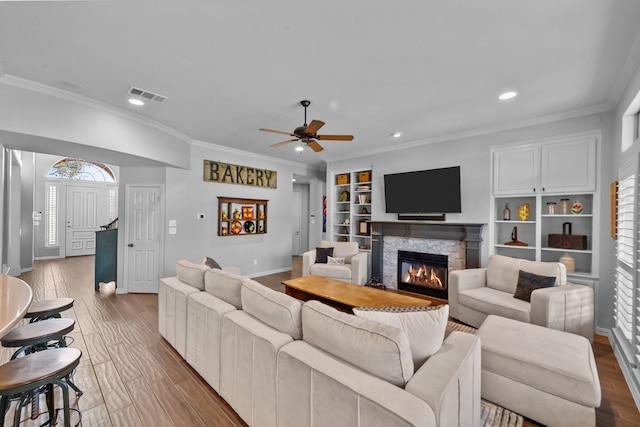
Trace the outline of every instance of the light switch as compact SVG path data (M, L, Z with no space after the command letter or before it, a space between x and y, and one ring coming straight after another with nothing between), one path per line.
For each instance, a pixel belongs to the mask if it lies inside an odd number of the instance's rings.
M177 225L177 220L169 220L169 227L176 227Z
M174 235L177 234L177 228L175 227L170 227L169 229L169 233L170 235Z

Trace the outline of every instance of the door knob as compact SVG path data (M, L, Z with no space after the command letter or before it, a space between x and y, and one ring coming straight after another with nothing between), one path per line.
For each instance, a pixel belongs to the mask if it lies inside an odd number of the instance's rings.
M126 246L130 247L133 247L134 245L131 243Z

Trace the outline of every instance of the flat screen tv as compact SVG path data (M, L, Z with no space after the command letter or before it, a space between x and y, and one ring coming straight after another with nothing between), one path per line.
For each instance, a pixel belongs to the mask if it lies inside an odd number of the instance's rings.
M460 166L384 175L385 204L387 213L410 214L428 214L461 213Z

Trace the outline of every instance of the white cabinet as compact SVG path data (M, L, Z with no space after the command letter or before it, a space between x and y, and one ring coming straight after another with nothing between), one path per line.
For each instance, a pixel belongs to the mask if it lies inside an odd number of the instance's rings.
M493 194L498 195L553 193L591 192L596 190L596 167L597 137L579 137L538 144L527 145L518 147L498 149L493 152Z
M367 169L335 174L332 195L332 201L333 211L331 219L331 241L357 241L361 250L371 250L371 240L369 223L371 219L372 169Z
M522 146L496 149L493 153L493 198L491 218L492 253L518 258L541 261L558 261L567 253L575 262L575 271L567 272L571 281L597 282L599 235L599 193L596 189L597 144L599 135L560 139ZM569 249L549 247L549 234L562 234L564 223L571 223L571 234L586 236L586 247ZM567 201L572 205L578 200L584 208L579 214L562 211L563 201ZM525 204L529 205L529 217L525 219L518 218L518 207ZM510 220L503 219L503 210L507 203L511 211ZM517 243L512 237L517 230ZM550 205L554 207L553 213L549 209Z

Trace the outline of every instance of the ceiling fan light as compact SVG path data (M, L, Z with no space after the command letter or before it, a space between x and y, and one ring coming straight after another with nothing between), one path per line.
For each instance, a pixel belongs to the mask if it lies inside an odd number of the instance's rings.
M304 151L304 147L303 147L300 145L299 145L295 147L295 151L302 153Z
M390 135L393 136L394 138L398 138L402 136L402 132L401 131L397 131L395 132L394 132Z

